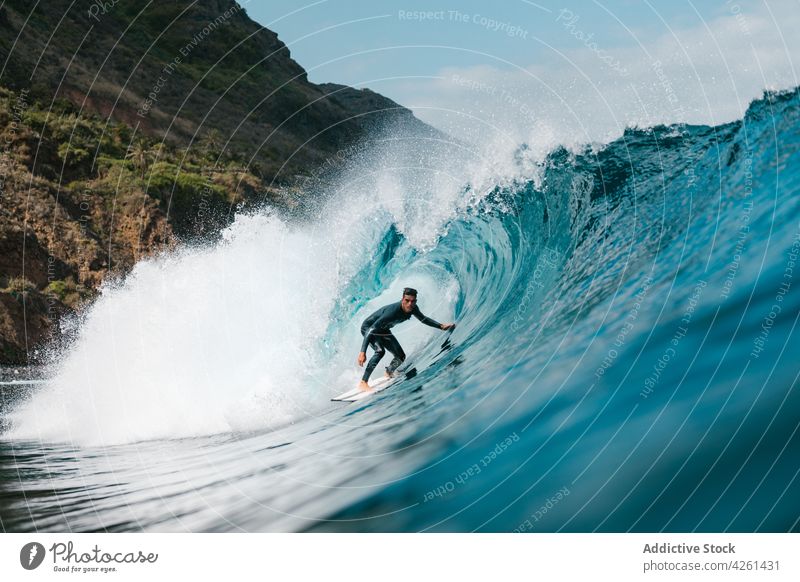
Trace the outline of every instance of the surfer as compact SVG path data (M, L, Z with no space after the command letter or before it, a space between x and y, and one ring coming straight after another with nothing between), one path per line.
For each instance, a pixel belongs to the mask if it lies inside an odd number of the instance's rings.
M361 350L358 356L358 365L363 367L366 360L366 351L367 345L371 345L375 352L369 361L358 387L363 390L369 390L368 380L374 369L385 354L387 350L394 356L390 364L386 369L386 376L391 377L396 369L405 359L405 354L396 337L391 333L390 328L397 324L408 320L413 315L426 325L444 330L450 330L456 327L454 323L441 324L423 314L417 306L417 290L408 287L404 288L401 301L387 305L377 310L364 320L360 330L363 336Z

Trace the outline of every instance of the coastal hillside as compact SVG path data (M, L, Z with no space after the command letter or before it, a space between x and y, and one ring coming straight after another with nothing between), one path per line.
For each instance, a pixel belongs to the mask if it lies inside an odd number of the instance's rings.
M320 169L389 123L429 131L407 110L375 92L333 84L313 84L276 34L248 18L245 9L232 0L203 0L145 4L131 1L50 0L44 3L9 0L0 7L0 259L0 365L35 364L38 347L51 337L65 314L73 313L92 300L102 282L125 275L139 259L186 241L213 239L231 220L237 208L265 204L288 211L302 201L302 180L319 176Z

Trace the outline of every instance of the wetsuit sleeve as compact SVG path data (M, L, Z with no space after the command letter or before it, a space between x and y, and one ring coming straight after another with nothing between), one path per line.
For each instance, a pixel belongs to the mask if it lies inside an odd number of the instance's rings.
M364 335L360 352L365 352L371 338L372 332L376 329L380 329L382 324L385 324L385 320L391 319L390 314L387 314L385 308L372 314L364 323L370 326Z
M420 311L418 307L414 307L413 315L424 324L431 327L435 327L441 329L441 324L435 320L426 316Z
M366 349L370 339L371 333L372 335L373 328L370 328L364 335L364 336L361 347L360 352L366 352Z

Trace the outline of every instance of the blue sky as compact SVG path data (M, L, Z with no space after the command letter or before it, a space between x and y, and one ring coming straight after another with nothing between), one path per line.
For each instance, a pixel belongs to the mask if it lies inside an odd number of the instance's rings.
M787 87L796 85L795 61L799 56L800 4L795 0L747 0L689 1L685 0L536 2L525 0L428 0L373 1L325 0L302 2L283 0L253 0L243 4L251 18L277 32L313 82L332 82L373 89L412 109L424 121L463 134L464 115L513 131L570 131L580 134L577 140L608 139L628 126L678 121L718 123L739 117L748 103L766 87ZM523 102L537 103L535 116Z
M250 17L276 32L289 47L295 59L309 71L309 78L316 82L337 82L353 85L372 79L402 75L432 75L446 67L494 63L502 67L505 60L525 67L552 50L548 48L569 49L579 46L578 40L564 31L565 9L580 17L579 21L598 43L610 49L635 45L637 41L662 34L669 27L683 29L723 15L729 10L724 2L693 2L694 9L682 1L623 1L598 3L586 0L571 3L542 1L502 0L491 2L472 0L427 0L375 1L331 0L300 2L289 0L251 1L245 5ZM509 26L493 30L487 19ZM415 18L414 11L429 14L430 18ZM409 48L428 44L430 48ZM341 59L329 65L324 64L333 59Z

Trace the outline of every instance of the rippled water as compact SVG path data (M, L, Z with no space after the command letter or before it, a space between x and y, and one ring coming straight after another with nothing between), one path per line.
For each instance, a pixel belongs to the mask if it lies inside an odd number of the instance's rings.
M800 233L800 136L798 92L786 92L755 101L742 121L717 127L675 126L629 131L616 142L575 152L557 149L538 162L521 145L498 170L463 153L457 173L428 151L402 150L416 164L414 173L364 172L382 166L372 157L342 177L342 193L326 215L297 224L271 215L240 216L221 244L141 263L124 284L107 290L81 324L74 344L57 358L57 373L43 387L3 387L5 431L0 446L1 517L4 530L284 531L289 530L376 531L797 531L800 518L800 398L797 391ZM358 324L372 309L393 300L406 284L419 288L421 310L437 319L460 324L450 336L412 323L396 328L415 374L369 400L346 406L328 400L357 379Z

